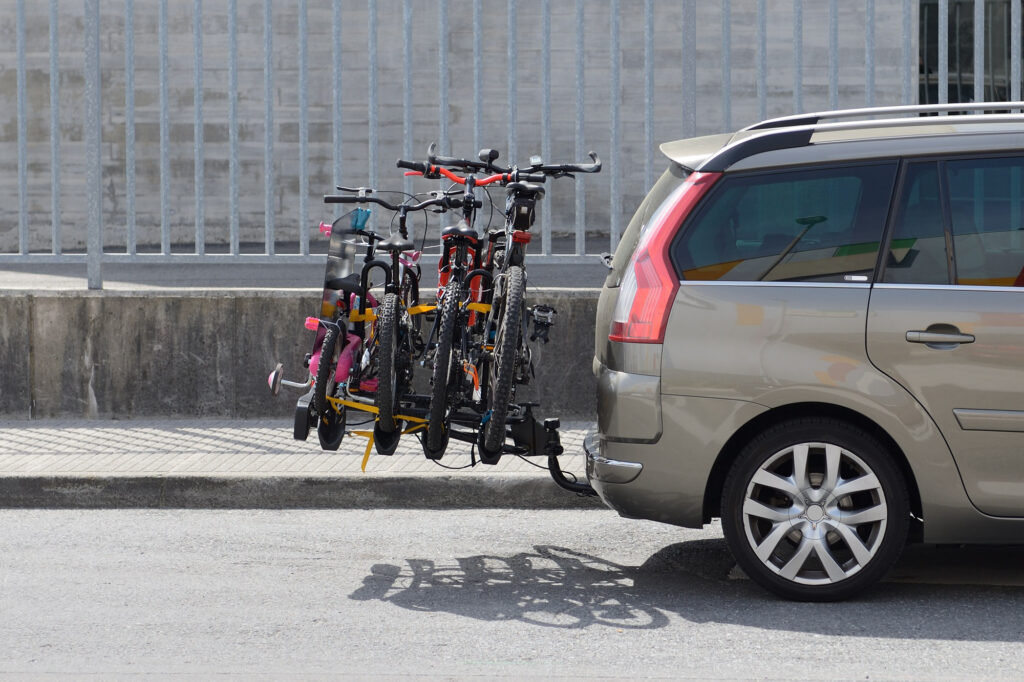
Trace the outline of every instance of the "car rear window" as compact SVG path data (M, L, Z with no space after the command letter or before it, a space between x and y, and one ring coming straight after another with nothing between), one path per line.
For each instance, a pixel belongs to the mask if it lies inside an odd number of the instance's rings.
M618 243L611 265L611 269L604 286L618 287L622 275L639 241L642 230L651 216L672 192L684 182L690 171L675 163L671 163L649 192L634 214Z
M682 280L777 281L871 281L898 166L895 161L876 164L839 167L822 167L724 176L672 245L672 260Z

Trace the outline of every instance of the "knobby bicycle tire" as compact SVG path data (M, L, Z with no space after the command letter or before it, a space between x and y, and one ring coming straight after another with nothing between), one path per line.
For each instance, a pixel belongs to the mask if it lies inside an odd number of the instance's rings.
M336 364L335 351L337 339L337 331L327 326L321 348L320 358L315 379L313 401L318 415L322 417L327 414L329 410L333 410L333 406L327 400L328 395L333 393L333 375ZM328 391L328 384L332 384L332 390Z
M392 293L386 295L377 312L377 337L378 385L375 397L375 404L378 409L378 421L381 432L390 433L396 429L395 412L398 367L396 362L399 349L398 340L398 325L400 320L399 297Z
M454 283L450 283L444 294L432 374L431 400L426 438L426 448L429 456L441 457L447 439L449 391L455 387L449 385L452 380L454 357L453 342L459 317L460 287Z
M493 359L490 365L490 384L488 394L488 406L491 415L484 425L483 450L490 455L500 452L505 439L505 427L512 391L522 334L522 309L525 292L525 280L522 268L513 266L508 269L504 296L500 304L502 308L497 318L498 324L493 351Z

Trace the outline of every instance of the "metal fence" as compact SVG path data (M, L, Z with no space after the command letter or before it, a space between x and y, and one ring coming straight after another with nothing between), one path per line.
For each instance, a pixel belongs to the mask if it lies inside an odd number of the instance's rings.
M122 262L281 263L319 261L310 242L316 197L341 182L412 190L413 182L391 170L395 155L416 159L433 139L445 153L469 155L485 145L501 148L502 158L515 160L537 151L550 161L583 160L592 148L606 161L602 174L550 187L541 216L539 258L576 263L587 254L613 249L631 212L658 172L657 142L726 130L770 116L817 109L914 102L918 97L918 21L922 6L912 0L847 2L795 0L725 0L706 2L508 0L502 4L477 0L296 0L276 7L271 0L175 3L132 0L50 0L47 5L14 0L15 104L17 187L6 206L16 206L17 237L0 257L2 264L87 262L89 288L102 288L102 264ZM1009 99L1020 100L1021 1L1005 0L1011 25ZM938 13L938 83L949 83L949 0L930 0ZM984 46L986 22L997 21L980 0L973 4L974 46ZM984 96L985 49L973 50L974 98ZM240 73L262 76L262 111L254 107L259 88L240 85ZM80 219L87 227L83 245L61 228ZM136 136L156 123L157 145L146 144ZM263 218L243 211L262 194ZM0 236L13 230L14 216L0 217ZM82 81L80 105L64 95ZM84 185L68 177L80 163ZM139 68L142 57L155 58L156 68ZM184 214L192 216L191 230L181 233ZM82 41L67 38L80 25ZM49 187L49 207L39 198ZM190 8L191 36L184 35Z

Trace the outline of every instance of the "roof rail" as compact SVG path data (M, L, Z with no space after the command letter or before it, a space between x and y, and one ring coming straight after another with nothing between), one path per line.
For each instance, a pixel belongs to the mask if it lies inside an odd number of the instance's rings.
M817 112L793 115L765 120L742 129L744 131L812 125L822 121L883 115L903 114L907 115L931 113L1019 110L1024 108L1024 102L989 102L876 107Z

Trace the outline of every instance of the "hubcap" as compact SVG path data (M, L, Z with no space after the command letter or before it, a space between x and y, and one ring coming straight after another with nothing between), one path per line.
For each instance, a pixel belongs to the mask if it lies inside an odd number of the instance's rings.
M887 514L886 500L879 479L864 461L848 450L830 443L802 443L780 450L759 467L748 484L742 511L746 536L751 548L764 565L777 574L796 583L812 585L830 584L846 579L864 568L877 553L885 533Z

